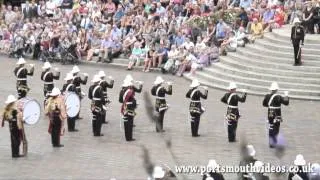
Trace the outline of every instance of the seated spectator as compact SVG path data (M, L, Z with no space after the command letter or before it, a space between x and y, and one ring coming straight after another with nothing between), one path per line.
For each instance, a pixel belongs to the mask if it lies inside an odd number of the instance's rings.
M240 5L239 6L245 10L249 10L251 7L251 2L252 4L251 0L240 0Z
M270 9L272 8L268 7L267 6L266 10L263 15L263 29L267 31L271 31L271 26L274 22L274 11Z
M173 65L174 65L176 60L178 60L179 55L179 51L176 46L177 45L172 45L170 51L168 53L168 59L163 68L161 68L162 72L163 73L164 73L168 72Z
M121 4L119 4L117 10L114 15L113 17L114 23L114 24L119 25L120 25L121 21L121 19L124 15L125 14Z
M186 41L182 44L182 48L183 47L187 50L192 49L190 48L194 48L194 43L190 40L189 36L187 39L186 37Z
M314 8L312 6L312 2L307 2L307 6L304 10L303 13L302 24L304 27L306 31L306 33L314 34L314 21L313 17L314 13Z
M209 61L210 59L209 64L211 64L213 62L219 62L219 50L217 46L214 45L210 47L208 51L209 55Z
M134 33L130 33L125 39L123 42L123 51L126 56L128 56L128 54L130 54L132 47L136 41L136 37L132 34Z
M153 60L154 48L151 44L152 43L148 42L147 43L144 49L145 55L144 63L144 67L142 71L145 72L149 72L151 67L152 61Z
M197 59L195 55L194 56L194 51L192 47L191 49L189 49L186 57L182 62L179 67L179 69L177 73L177 76L183 76L184 72L189 71L191 68L192 63L197 61Z
M101 39L100 41L99 36L95 35L93 37L92 36L90 40L91 48L90 46L87 54L87 61L91 61L93 56L96 55L96 56L99 55L100 50L101 46Z
M229 52L235 52L237 47L237 40L235 36L234 32L230 32L229 34L229 38L228 39L223 41L220 48L220 55L226 55L228 51Z
M241 23L240 21L240 26L247 27L249 20L246 10L243 8L241 8L241 12L240 12L239 16Z
M165 46L163 42L160 42L160 47L158 48L156 48L156 50L154 54L153 55L152 65L153 67L157 67L159 68L161 66L163 61L166 60L167 56L167 48L166 50Z
M87 38L84 37L80 39L80 43L77 46L77 55L79 60L81 60L82 56L86 56L87 54L88 49L90 49L90 43Z
M100 51L99 58L97 62L104 61L102 62L106 62L108 57L108 54L111 53L112 49L112 44L113 42L111 38L107 36L105 36L105 37L101 42Z
M247 35L246 36L245 31L243 27L241 27L235 32L235 36L237 40L237 45L243 47L245 47L245 44L249 42Z
M277 8L274 18L274 22L271 27L273 29L282 27L284 23L285 19L285 14L281 9L280 7L278 10Z
M135 42L134 45L134 46L132 50L131 56L129 58L129 62L127 70L132 70L134 65L139 66L141 61L142 61L143 58L144 60L144 53L142 49L141 48L141 44L139 42Z
M113 42L111 48L111 53L108 54L108 59L109 61L107 62L111 63L112 62L114 58L118 58L122 52L122 45L120 41L120 39L116 38L112 40L114 41Z
M223 20L224 19L219 19L219 21L217 25L216 26L216 38L219 39L224 39L226 35L225 30L227 26Z
M252 24L251 25L251 35L250 39L253 43L258 37L258 39L263 38L264 34L263 28L261 23L257 21L259 20L255 19L254 19Z

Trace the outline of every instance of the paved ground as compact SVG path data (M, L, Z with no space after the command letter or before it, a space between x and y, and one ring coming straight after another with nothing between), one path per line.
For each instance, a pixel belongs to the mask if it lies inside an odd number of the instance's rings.
M175 163L166 148L163 138L160 134L155 133L155 127L147 118L142 99L142 95L136 95L140 104L135 122L136 126L133 136L138 140L129 143L125 142L123 131L119 127L119 115L120 105L117 100L120 87L125 76L128 72L123 69L93 66L80 66L81 71L89 73L91 79L93 74L100 69L104 69L107 75L112 75L115 79L115 88L109 91L112 102L108 116L109 124L104 126L102 130L105 136L97 138L92 136L91 127L91 115L89 109L89 102L87 98L82 102L81 114L85 118L77 122L77 126L80 132L76 133L68 133L61 139L65 147L60 149L52 148L49 135L47 131L48 120L44 116L36 126L26 126L27 135L29 142L29 153L28 157L15 160L11 160L8 125L0 130L0 179L108 179L115 177L119 179L146 179L147 175L142 166L141 150L140 146L145 145L149 150L153 162L157 164L167 164L173 168ZM209 91L209 99L203 103L208 111L203 115L200 126L201 137L192 139L189 125L186 121L188 117L188 100L184 97L190 83L182 78L173 77L168 75L163 78L174 82L173 96L167 98L171 107L166 115L164 125L166 130L165 138L172 138L172 150L177 159L177 163L181 165L206 165L209 159L213 158L223 165L236 165L239 161L239 143L232 144L228 143L223 123L226 107L219 101L224 92L211 89ZM291 164L296 154L301 153L305 155L305 159L309 162L320 161L320 155L318 139L319 135L319 106L319 102L291 101L289 107L282 108L285 121L282 125L282 129L287 141L288 147L282 163ZM237 134L245 134L248 140L255 146L258 159L275 164L279 163L274 156L274 151L269 149L267 145L264 120L267 110L261 106L262 97L248 96L246 104L239 105L242 115ZM4 102L8 94L15 93L15 79L12 72L16 61L1 58L0 65L1 91L0 102ZM40 79L41 63L31 62L36 64L35 76L28 81L32 89L29 95L42 103L42 83ZM149 91L157 73L144 73L135 71L131 73L135 79L145 81L144 91ZM72 67L67 65L62 67L59 63L57 66L61 69L63 78ZM197 174L183 176L186 179L200 179ZM235 179L235 174L226 174L226 179ZM63 81L55 83L62 88ZM87 92L90 83L83 89Z

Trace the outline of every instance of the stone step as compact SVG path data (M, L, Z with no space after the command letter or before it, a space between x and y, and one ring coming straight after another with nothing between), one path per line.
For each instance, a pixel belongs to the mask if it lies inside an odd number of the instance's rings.
M270 81L277 81L293 83L297 82L301 83L312 84L320 84L320 79L314 78L304 78L298 77L282 76L278 75L261 73L249 71L244 70L232 67L222 63L214 63L210 66L212 67L204 68L203 71L206 72L210 73L210 70L213 69L217 69L227 74L232 74L237 75L243 77L250 77L258 79L264 79Z
M294 58L294 53L292 52L284 52L280 50L270 50L265 48L258 45L252 44L248 44L245 48L251 51L261 54L266 55L270 55L272 54L273 56L289 58ZM303 52L305 51L302 51L302 59L314 60L318 60L319 59L319 55L310 55Z
M223 90L228 90L228 88L229 82L221 80L215 81L208 81L205 79L204 79L198 75L193 76L185 77L185 78L189 80L198 79L201 83L202 84L212 88ZM268 90L267 88L269 87L263 87L266 88L262 91L258 91L250 89L247 88L241 84L238 84L238 90L246 88L247 89L248 94L254 95L258 95L262 96L270 92ZM320 97L318 96L305 96L293 95L289 94L289 97L292 99L306 100L313 101L320 101ZM262 100L261 101L262 103Z
M206 71L199 71L198 74L203 75L205 74L212 77L217 77L222 78L229 81L238 82L262 86L268 86L275 80L267 80L264 78L258 78L242 76L226 73L225 72L218 69L211 68ZM308 92L309 90L313 92L314 91L318 91L320 94L320 84L307 84L303 82L298 82L298 81L293 83L291 82L286 82L278 81L279 84L281 84L281 88L288 89L293 89L296 91L303 92L303 94Z
M285 39L276 38L273 34L274 33L269 33L264 36L263 40L265 40L269 42L281 45L290 46L292 47L292 42L291 44L290 38L288 39L283 40ZM316 43L309 43L305 42L304 44L304 48L311 48L320 49L320 40ZM260 39L259 39L255 41L260 41Z
M261 39L260 41L260 39L254 42L256 43L253 44L260 46L258 47L263 47L269 50L279 51L284 52L288 52L293 54L294 53L292 45L286 45L278 44L266 41L266 40ZM303 54L304 53L310 55L315 55L319 56L320 54L320 50L318 49L312 48L308 48L302 47Z
M244 56L237 53L228 53L227 57L229 57L233 59L235 59L241 63L245 63L249 64L253 66L257 66L261 67L277 69L286 70L292 70L298 72L305 72L305 71L309 72L316 73L319 75L320 75L320 66L293 66L292 64L288 64L278 63L260 60L252 57L249 58L249 56ZM223 56L222 59L224 58Z
M280 29L275 29L271 34L278 39L290 41L291 31L291 27L293 26L286 26ZM310 34L306 34L304 42L306 43L304 44L318 44L320 39L319 35L313 34L315 35Z
M318 73L313 73L300 71L286 70L270 68L263 67L259 66L255 66L251 64L243 62L240 60L236 58L234 59L230 58L230 56L224 56L220 57L222 63L238 69L242 69L242 70L255 72L268 74L284 76L297 77L316 78L320 78L320 74ZM300 67L298 68L302 68L304 67Z
M293 65L294 61L293 58L279 57L272 55L273 54L268 55L260 54L249 50L245 48L237 48L237 54L238 54L255 59L262 61L269 62L277 63L282 64L289 65ZM308 60L304 59L303 64L304 67L309 66L315 67L316 66L320 66L320 61L318 60Z
M230 82L236 82L240 90L241 89L245 89L253 91L265 93L269 91L268 88L270 87L270 83L264 85L260 85L248 83L240 81L235 81L235 79L226 79L226 77L224 76L212 76L206 73L199 71L198 71L195 76L205 80L209 82L212 82L216 84L220 84L225 86L227 87L228 86ZM320 91L310 90L295 89L289 88L285 88L285 86L280 83L279 84L279 85L282 91L289 91L292 96L310 96L319 97L320 95Z

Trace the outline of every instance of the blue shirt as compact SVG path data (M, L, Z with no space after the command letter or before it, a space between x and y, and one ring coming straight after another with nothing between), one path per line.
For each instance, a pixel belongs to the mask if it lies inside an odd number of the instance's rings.
M101 45L103 48L111 48L113 43L111 40L102 40Z
M247 9L251 7L251 0L240 0L240 7L245 8L243 9Z
M174 39L175 44L178 46L182 45L185 41L185 38L182 36L176 36Z
M120 20L124 15L124 11L122 10L120 11L116 11L116 12L114 16L115 20Z
M217 27L216 32L216 37L219 38L224 38L225 37L225 33L224 29L225 27L224 23L218 23L216 29Z
M273 16L274 16L274 12L270 10L271 11L268 11L264 12L263 17L263 22L267 22L271 20L272 20Z

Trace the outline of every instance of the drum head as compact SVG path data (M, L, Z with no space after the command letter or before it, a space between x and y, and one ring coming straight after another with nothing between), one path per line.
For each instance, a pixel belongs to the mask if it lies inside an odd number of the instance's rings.
M74 93L68 93L65 98L65 101L66 109L68 117L71 117L72 118L77 116L80 111L80 100L78 95Z
M33 100L29 100L24 104L23 113L23 118L26 124L33 125L37 123L39 121L41 113L40 105L37 101Z

